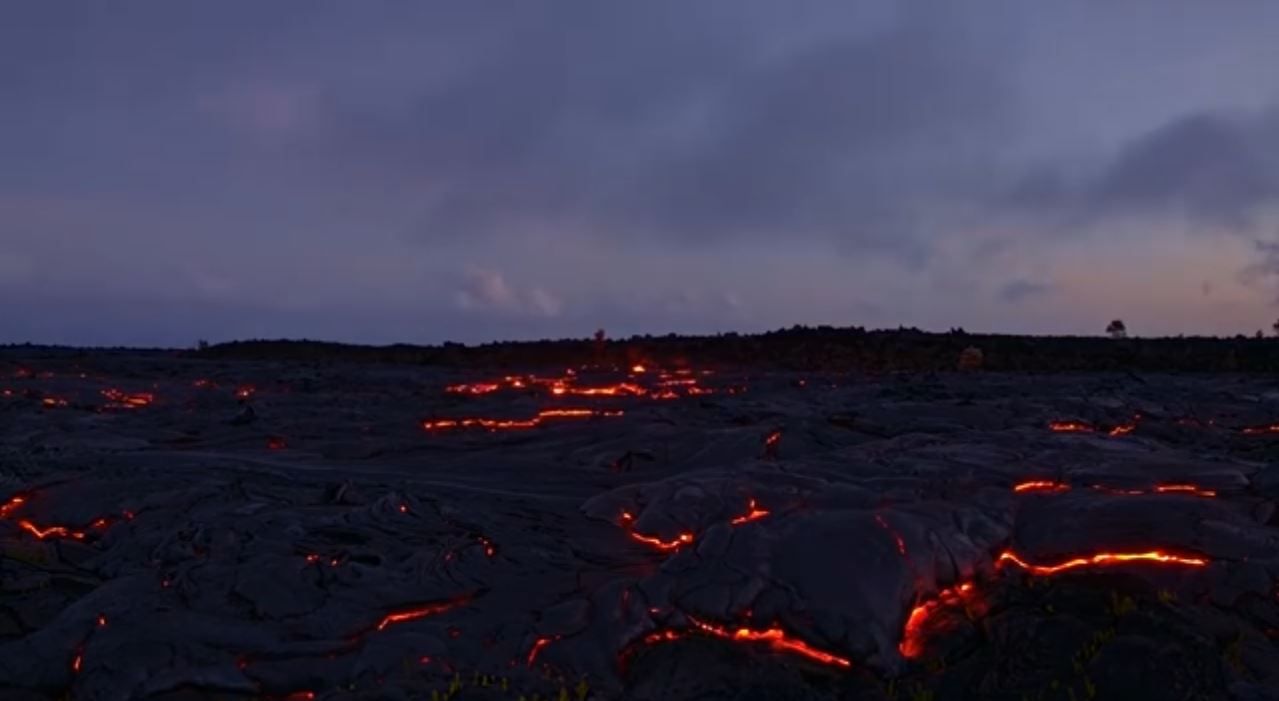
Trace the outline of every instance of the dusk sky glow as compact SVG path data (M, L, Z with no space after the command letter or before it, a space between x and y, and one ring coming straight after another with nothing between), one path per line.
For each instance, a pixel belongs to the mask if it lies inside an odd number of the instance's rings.
M465 341L639 333L757 331L798 324L1100 335L1111 318L1122 317L1133 335L1252 333L1279 318L1279 4L1270 0L1197 1L819 0L423 2L287 0L14 1L0 4L0 342L190 346L198 339L313 338L367 343Z

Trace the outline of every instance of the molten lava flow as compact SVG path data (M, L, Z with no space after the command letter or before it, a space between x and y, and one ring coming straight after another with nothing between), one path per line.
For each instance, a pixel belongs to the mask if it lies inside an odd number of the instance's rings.
M252 385L242 385L236 389L234 395L237 399L246 400L252 397L256 392L256 388Z
M537 639L534 643L527 657L527 667L532 668L538 655L546 646L559 639L557 635L556 637L542 637Z
M1270 424L1262 426L1246 427L1241 430L1242 433L1246 435L1260 434L1275 433L1279 433L1279 423Z
M752 498L749 501L747 513L730 520L731 525L741 525L746 523L764 518L770 515L770 511L758 508L756 500Z
M1169 484L1155 486L1155 492L1160 493L1180 493L1209 498L1217 497L1217 491L1202 489L1195 485L1189 484Z
M925 628L930 616L943 606L952 606L963 604L977 594L973 583L963 583L958 586L940 591L935 598L920 603L913 608L904 627L902 638L899 644L899 651L903 657L910 659L918 657L924 650Z
M691 544L694 540L694 534L686 532L679 534L676 538L670 541L664 541L657 537L629 531L630 536L635 540L655 547L662 550L674 550L684 545Z
M883 529L894 539L897 550L903 557L907 555L907 548L903 537L887 523L886 519L881 514L876 514L874 518L877 524Z
M1006 563L1012 563L1034 574L1051 575L1064 571L1083 567L1117 565L1133 562L1150 562L1189 567L1202 567L1208 564L1206 559L1169 554L1158 550L1133 553L1100 553L1087 557L1074 558L1055 565L1033 565L1026 562L1010 551L1006 551L999 556L996 564L1001 567Z
M777 458L783 431L779 429L771 432L767 434L764 440L764 458Z
M712 636L734 641L752 643L764 642L773 650L798 654L819 663L846 668L851 667L851 661L847 659L812 647L802 641L787 636L782 629L775 627L759 630L743 627L739 627L732 630L689 617L690 622L699 630Z
M26 500L23 496L12 496L9 501L2 505L0 505L0 518L6 518L14 511L24 504Z
M646 367L641 364L637 364L631 367L631 373L642 374L646 372Z
M1069 421L1054 421L1049 423L1049 429L1055 432L1092 432L1094 429L1089 425L1081 422Z
M498 384L494 383L476 383L474 384L459 384L446 387L445 391L449 393L466 394L485 394L497 391L502 387Z
M1013 491L1019 493L1033 491L1039 491L1060 492L1069 490L1070 486L1064 483L1044 480L1037 480L1024 482L1017 484L1013 487Z
M147 393L140 393L130 394L114 388L109 388L100 391L102 395L109 400L108 407L130 409L146 407L154 402L154 395Z
M426 604L402 611L388 613L377 625L376 630L381 631L393 625L444 613L469 602L472 597L468 596L449 601Z
M26 520L22 520L17 523L21 528L31 533L37 538L42 540L52 537L60 537L81 540L86 537L86 533L80 531L76 531L60 526L51 526L43 529L37 526L30 521Z
M1136 428L1136 423L1131 423L1129 424L1125 424L1117 425L1108 431L1107 436L1116 437L1132 433Z
M51 408L61 408L66 407L70 404L66 399L50 396L42 398L41 403L44 407Z
M436 430L479 427L492 431L505 430L529 429L540 425L547 419L567 418L618 417L625 413L619 410L562 409L548 409L540 411L532 419L491 419L479 418L428 420L422 422L423 429Z

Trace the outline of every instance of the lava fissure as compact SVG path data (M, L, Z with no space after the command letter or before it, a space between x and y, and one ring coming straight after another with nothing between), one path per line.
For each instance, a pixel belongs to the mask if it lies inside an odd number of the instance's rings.
M1029 563L1010 550L1000 554L996 561L996 567L1002 567L1009 563L1013 564L1030 573L1041 575L1052 575L1068 570L1093 566L1115 566L1124 564L1145 562L1186 567L1205 567L1209 561L1203 558L1168 553L1161 550L1154 550L1142 552L1104 552L1073 558L1056 564L1046 565Z
M921 655L924 650L925 636L928 621L933 614L943 607L966 605L975 599L977 593L974 583L966 582L951 588L942 589L935 597L922 601L914 606L905 623L901 640L899 644L899 651L906 659L914 659Z
M489 431L531 429L541 425L550 419L619 417L624 415L623 410L563 409L543 409L530 419L505 419L475 418L428 420L422 421L422 426L425 430L432 431L467 428L483 428Z

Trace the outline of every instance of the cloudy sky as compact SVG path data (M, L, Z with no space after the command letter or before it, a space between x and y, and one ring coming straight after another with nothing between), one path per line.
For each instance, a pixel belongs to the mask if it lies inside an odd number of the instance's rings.
M15 1L0 3L0 342L177 345L251 337L303 337L379 343L590 335L769 329L798 323L1095 335L1117 316L1137 335L1251 333L1279 317L1279 8L1274 0L972 0L707 0L456 2L279 0Z

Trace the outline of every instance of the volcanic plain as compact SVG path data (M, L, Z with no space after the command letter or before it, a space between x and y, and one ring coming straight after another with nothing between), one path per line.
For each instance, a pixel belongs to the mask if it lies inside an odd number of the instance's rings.
M0 699L575 699L1262 699L1279 697L1279 382L1267 376L1135 373L806 373L654 362L469 370L371 363L201 360L160 353L37 355L8 351L0 366Z

